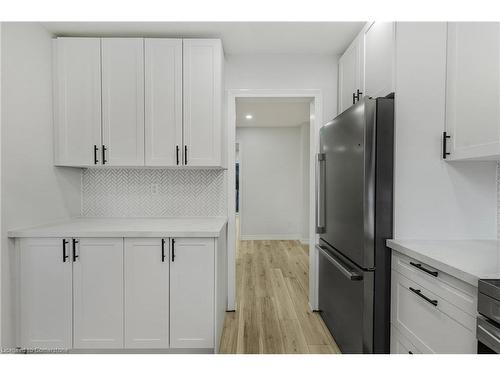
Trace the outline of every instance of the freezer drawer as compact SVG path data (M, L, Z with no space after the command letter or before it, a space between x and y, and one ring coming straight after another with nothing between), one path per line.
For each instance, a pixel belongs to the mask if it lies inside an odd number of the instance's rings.
M373 272L364 272L351 264L339 254L323 246L317 246L319 257L319 306L320 314L343 353L371 353L373 349L373 329L372 325L373 317L372 295L373 289Z

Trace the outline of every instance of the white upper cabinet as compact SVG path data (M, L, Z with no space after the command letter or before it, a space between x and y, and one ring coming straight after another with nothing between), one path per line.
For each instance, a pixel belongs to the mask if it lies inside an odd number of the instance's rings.
M144 166L144 51L142 38L103 38L101 43L102 47L102 123L103 145L106 149L102 151L103 164L114 166Z
M222 108L222 72L223 56L221 40L212 39L183 39L183 115L184 135L183 164L190 166L221 166Z
M145 140L146 146L145 165L150 166L172 166L181 165L182 135L182 39L166 39L156 38L154 39L145 39Z
M80 167L97 166L172 166L222 167L222 147L223 50L221 40L211 39L112 38L58 38L54 41L55 111L56 115L55 144L55 164Z
M124 317L123 304L124 300L123 293L123 238L81 238L76 246L73 261L73 285L74 325L73 329L74 339L74 348L80 349L123 348L123 329Z
M99 152L101 145L101 80L100 57L100 38L58 38L54 43L54 118L56 123L55 130L55 165L87 166L95 165L94 154L95 146Z
M174 238L172 242L170 252L170 344L172 348L214 348L214 306L215 287L214 283L215 271L215 242L213 238Z
M448 24L447 59L446 121L446 131L450 137L446 142L447 150L451 154L446 157L451 160L470 159L500 159L500 24L491 22L461 22Z
M20 243L20 346L24 348L57 349L69 349L72 345L72 267L69 255L70 247L68 239L56 238L22 238Z
M357 37L340 58L339 61L339 79L338 83L339 87L339 105L338 112L340 113L344 111L362 98L364 89L363 58L363 43L364 39L361 37Z
M395 22L374 22L366 28L364 32L365 66L365 95L372 97L382 97L394 92L395 88L395 30Z
M125 238L125 348L169 348L169 240L158 238Z

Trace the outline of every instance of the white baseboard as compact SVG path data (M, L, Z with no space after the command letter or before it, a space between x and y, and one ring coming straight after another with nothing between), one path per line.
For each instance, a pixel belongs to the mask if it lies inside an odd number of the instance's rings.
M309 243L309 239L307 238L303 238L299 239L300 243L304 245L308 245Z
M301 241L301 236L298 234L264 234L250 235L246 235L240 234L240 240L297 240Z

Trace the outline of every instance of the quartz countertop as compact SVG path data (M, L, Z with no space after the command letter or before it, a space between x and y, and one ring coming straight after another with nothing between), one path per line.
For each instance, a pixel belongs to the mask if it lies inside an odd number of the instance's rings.
M227 221L226 217L212 217L202 218L198 217L188 218L89 218L79 217L58 222L46 224L28 228L22 228L8 231L8 237L219 237Z
M430 266L449 274L476 287L479 279L487 278L492 279L500 279L500 241L496 240L402 240L392 239L387 241L387 246L392 249L429 265Z

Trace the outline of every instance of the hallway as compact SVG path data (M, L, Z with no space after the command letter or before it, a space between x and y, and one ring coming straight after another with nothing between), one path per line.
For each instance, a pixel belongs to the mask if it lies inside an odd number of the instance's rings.
M315 353L320 354L332 354L340 352L318 313L314 313L309 310L307 293L308 289L308 247L296 241L256 241L238 241L236 266L237 284L237 311L226 313L225 324L220 347L220 353L233 354L278 354L282 353L297 354Z

